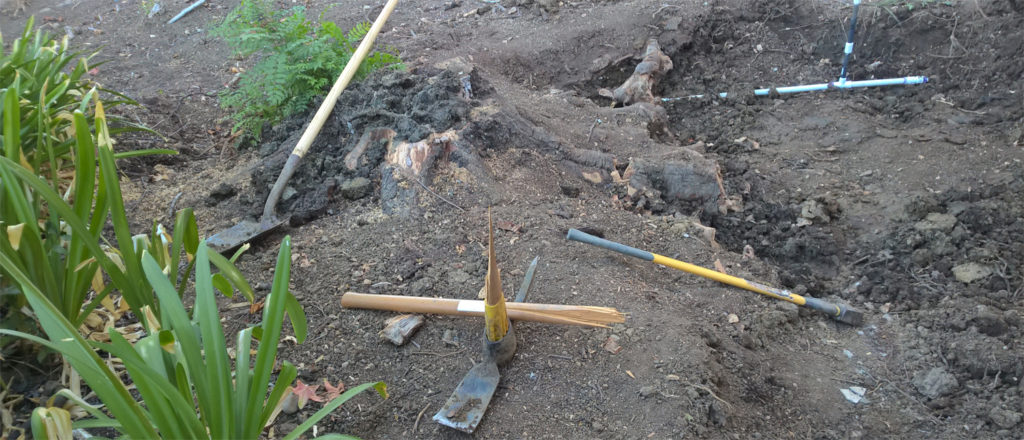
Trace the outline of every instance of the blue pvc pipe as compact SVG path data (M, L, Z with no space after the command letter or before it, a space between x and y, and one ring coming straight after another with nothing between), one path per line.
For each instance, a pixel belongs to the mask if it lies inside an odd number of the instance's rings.
M169 20L167 24L171 24L175 22L196 8L203 4L207 0L198 0L183 10L178 14Z
M846 89L868 87L875 87L899 85L908 85L923 84L928 82L928 77L924 76L911 76L909 77L841 82L839 81L826 83L781 87L774 89L778 94L785 94L815 91L823 91L837 89ZM691 95L686 97L666 98L660 99L664 102L687 99L700 99L706 96L701 94L699 95ZM758 96L767 96L771 94L773 89L767 88L763 88L754 90L754 94ZM728 93L723 92L716 95L722 98L730 97Z

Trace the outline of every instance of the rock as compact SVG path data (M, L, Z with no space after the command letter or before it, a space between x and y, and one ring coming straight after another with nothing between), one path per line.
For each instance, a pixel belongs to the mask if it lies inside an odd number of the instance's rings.
M864 400L864 396L866 392L866 389L862 387L852 386L852 387L840 389L841 392L846 399L851 403L856 404Z
M384 329L379 333L381 337L386 339L397 346L405 345L410 338L424 323L424 318L420 315L405 314L390 318L386 321Z
M956 378L942 367L935 367L928 371L919 371L914 376L912 382L919 392L927 397L934 399L951 393L959 384Z
M821 223L828 223L831 221L831 217L826 212L824 207L814 199L804 201L800 206L800 217L814 223L814 222Z
M628 184L641 194L648 192L659 195L664 202L671 204L679 204L705 208L707 212L717 211L720 194L720 171L717 163L705 158L698 153L689 150L678 149L679 157L663 157L655 159L635 159L629 164L635 171Z
M990 267L973 262L969 262L955 266L952 269L953 274L956 279L964 283L970 283L987 277L992 274L992 270Z
M214 206L222 201L231 197L237 194L237 190L231 185L222 182L213 188L206 199L206 206Z
M663 27L664 30L673 31L677 31L682 21L682 17L672 17L667 19Z
M725 425L727 421L727 414L722 404L718 401L714 401L709 405L708 410L708 419L716 426L720 427Z
M757 348L757 344L752 334L748 332L745 332L739 336L739 344L745 348L750 350L754 350Z
M458 338L454 330L449 329L444 331L442 338L442 340L445 344L455 346L459 346Z
M997 337L1006 333L1009 329L1007 324L1000 315L987 306L982 305L978 305L976 315L969 322L976 326L980 332L989 336Z
M562 183L558 186L560 186L561 192L565 195L571 198L575 198L579 197L581 190L579 186L574 185L566 183Z
M925 219L918 222L914 225L914 228L920 231L935 231L950 232L956 224L957 220L955 216L948 214L932 212L934 213L928 213Z
M357 177L343 182L340 187L340 192L343 197L350 200L356 200L369 195L372 189L372 184L370 180L364 177Z
M1008 325L1012 326L1017 327L1021 326L1022 321L1021 317L1019 313L1013 310L1008 310L1003 313L1003 319Z
M657 392L656 387L649 385L647 386L642 386L639 392L641 396L641 397L645 398L649 397Z
M285 398L282 407L282 412L289 415L294 414L299 411L298 402L298 396L293 393L289 393Z
M1022 417L1021 413L1008 410L999 407L995 407L989 412L988 416L990 421L997 426L1004 429L1011 429L1021 422Z

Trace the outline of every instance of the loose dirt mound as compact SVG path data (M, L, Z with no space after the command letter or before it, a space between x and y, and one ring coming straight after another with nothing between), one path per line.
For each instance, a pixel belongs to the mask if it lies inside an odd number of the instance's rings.
M394 130L393 140L420 141L432 134L464 126L473 103L464 94L464 87L458 73L446 70L432 75L403 72L378 72L366 80L352 85L343 93L313 145L289 183L278 211L292 213L292 225L303 224L324 213L334 196L343 192L345 198L358 199L375 193L373 187L380 187L380 168L388 151L389 139L373 139L358 158L354 170L346 166L345 159L356 146L364 134L377 129ZM310 115L302 114L271 130L260 150L265 162L251 174L253 185L257 190L257 199L262 200L266 198L288 156L302 134Z

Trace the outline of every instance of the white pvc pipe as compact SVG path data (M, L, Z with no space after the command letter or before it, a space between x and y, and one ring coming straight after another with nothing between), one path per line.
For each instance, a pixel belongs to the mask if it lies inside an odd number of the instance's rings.
M868 87L876 87L898 85L911 85L927 83L929 79L925 76L911 76L907 77L871 80L834 82L784 87L774 89L778 94L786 94L813 91L823 91L835 89L846 89ZM699 95L691 95L686 97L666 98L662 98L662 101L672 101L686 99L703 99L705 95L701 94ZM771 94L773 89L767 88L754 90L754 94L758 96L767 96ZM724 92L717 95L722 98L726 98L730 95Z

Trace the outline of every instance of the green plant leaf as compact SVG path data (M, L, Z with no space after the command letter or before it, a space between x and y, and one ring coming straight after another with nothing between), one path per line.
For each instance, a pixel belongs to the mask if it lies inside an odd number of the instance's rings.
M220 270L220 274L224 276L234 287L238 289L247 300L251 303L255 303L255 292L242 273L228 259L217 253L211 252L208 257L211 262Z
M291 243L290 236L286 236L282 241L275 270L275 275L271 292L268 296L263 311L263 319L262 323L263 333L256 356L247 404L246 416L248 420L259 420L259 423L250 423L241 436L248 438L255 437L265 424L267 420L262 416L264 404L264 393L267 388L276 358L277 348L282 326L284 307L290 279Z
M305 314L302 307L293 294L289 290L285 306L286 312L291 322L292 326L297 342L301 344L304 342L307 336L307 322Z
M230 282L222 275L218 273L212 276L212 280L213 286L225 296L229 298L233 297L234 290Z
M133 398L121 382L92 349L66 318L50 303L24 273L19 270L5 254L0 253L0 267L4 268L21 286L24 293L43 328L50 337L52 342L30 335L0 328L0 334L8 334L28 339L62 353L87 384L91 384L94 391L110 411L123 425L123 433L135 438L157 438L157 433L152 427L145 412Z

